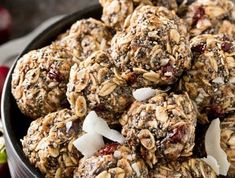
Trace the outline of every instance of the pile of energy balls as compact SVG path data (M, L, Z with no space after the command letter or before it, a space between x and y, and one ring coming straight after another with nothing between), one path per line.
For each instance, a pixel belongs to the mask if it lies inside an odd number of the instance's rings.
M90 18L79 20L48 46L29 52L19 59L12 75L12 93L21 112L33 120L22 142L23 151L30 162L47 178L55 177L60 178L161 178L213 178L221 175L215 167L222 167L220 160L225 158L229 163L228 171L222 175L226 177L235 177L235 4L229 0L202 0L190 1L168 0L100 0L103 10L102 17L97 19ZM207 129L218 117L220 126L218 143L226 155L219 160L208 155L205 145L205 141ZM93 137L88 137L84 129L86 117L91 123L89 127L94 127ZM105 133L97 123L101 121L110 127L109 131L100 137L100 133ZM112 139L111 132L119 138L124 138L119 141ZM92 154L83 154L88 151ZM87 139L84 143L84 135Z

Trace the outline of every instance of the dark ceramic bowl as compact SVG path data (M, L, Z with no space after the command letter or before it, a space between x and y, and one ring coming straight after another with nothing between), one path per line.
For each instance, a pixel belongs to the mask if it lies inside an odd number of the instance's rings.
M8 155L8 161L10 168L11 174L13 178L22 178L43 177L38 170L33 167L25 156L23 152L20 140L27 132L29 125L32 120L23 115L18 108L14 99L11 93L11 88L12 72L17 62L15 62L8 75L4 88L2 100L1 116L2 116L4 130L6 143L6 147ZM45 46L51 43L56 37L67 29L75 22L80 19L92 17L98 19L100 18L102 10L98 4L94 6L90 7L83 10L67 16L57 22L49 27L36 37L24 50L20 56L18 56L17 60L23 55L31 50L40 48Z

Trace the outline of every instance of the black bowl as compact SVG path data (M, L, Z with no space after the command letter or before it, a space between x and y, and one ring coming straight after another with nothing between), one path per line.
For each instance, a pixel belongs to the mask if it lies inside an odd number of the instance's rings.
M38 170L31 165L29 161L25 156L23 152L20 140L27 132L29 125L32 120L23 115L18 108L14 99L11 93L11 87L12 73L17 62L15 62L8 75L4 88L2 96L2 102L1 115L2 117L5 136L7 153L8 153L8 162L10 167L10 171L13 178L20 178L43 177ZM23 51L18 57L16 61L23 55L31 50L41 48L51 43L56 37L67 29L75 22L80 19L92 17L100 20L102 10L99 4L82 10L67 16L57 22L49 27L36 37Z

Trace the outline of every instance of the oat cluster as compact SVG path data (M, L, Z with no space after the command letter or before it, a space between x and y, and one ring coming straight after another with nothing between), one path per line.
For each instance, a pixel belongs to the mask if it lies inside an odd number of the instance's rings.
M212 166L202 158L206 156L204 147L205 133L211 121L219 117L221 121L221 147L226 153L231 165L227 177L235 177L235 164L234 160L235 144L234 137L235 91L235 7L232 1L228 0L130 0L99 0L103 10L102 16L98 19L91 18L78 20L46 47L28 52L18 60L12 75L12 94L20 110L31 122L27 132L21 141L23 150L30 163L45 177L50 178L148 178L214 178L218 176ZM120 144L104 138L104 146L91 156L85 158L73 143L76 139L84 137L83 124L86 117L90 111L95 111L97 118L101 117L111 128L118 130L125 141Z

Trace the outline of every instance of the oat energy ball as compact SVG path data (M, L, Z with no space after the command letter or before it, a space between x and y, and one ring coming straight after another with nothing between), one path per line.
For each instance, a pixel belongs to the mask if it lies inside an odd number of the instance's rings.
M234 3L230 0L197 0L189 6L186 14L184 18L188 25L190 30L190 36L192 37L196 36L200 34L208 33L211 34L225 33L232 37L235 37L235 8Z
M69 72L73 62L72 60L73 58L69 51L56 44L51 45L40 49L31 51L19 59L12 75L12 93L21 111L26 115L34 119L44 116L49 113L60 109L64 107L63 104L66 100L66 94L67 84L69 77Z
M43 175L47 178L54 177L62 178L67 178L72 177L74 169L78 166L78 163L81 156L80 152L73 146L73 141L77 139L82 132L79 128L80 121L70 110L66 109L51 113L32 122L29 128L26 136L22 139L23 150L25 154L33 165L41 171Z
M112 38L112 31L104 24L101 21L91 18L87 19L83 19L78 21L72 25L68 32L68 35L62 38L58 43L72 52L74 56L81 60L84 58L88 57L89 55L95 51L108 48L110 45L110 41Z
M126 146L122 145L119 145L115 143L114 143L106 145L103 149L102 149L95 155L91 157L87 158L84 158L80 160L79 166L74 172L74 178L109 178L113 177L132 178L136 177L140 178L144 178L148 177L148 170L143 160L139 158L138 157L135 152L131 151L131 149Z
M171 164L167 165L159 165L155 167L153 171L150 172L150 178L164 178L189 178L215 178L217 177L216 174L212 168L206 163L202 160L197 158L190 158L190 159L182 163L176 163L172 162Z
M119 69L121 71L126 73L127 79L131 78L132 86L139 88L145 86L151 86L155 84L163 85L175 83L183 71L190 68L191 58L191 53L188 40L186 27L178 17L172 12L163 7L146 6L138 7L126 23L127 27L127 31L118 32L112 40L110 52L115 64Z
M70 102L72 110L76 113L77 116L82 117L86 115L89 110L102 111L107 111L115 113L123 113L126 109L133 101L132 92L131 88L127 85L125 80L121 76L112 63L108 53L101 51L95 52L84 61L79 64L74 64L71 69L69 83L68 82L67 95L68 101Z
M123 27L125 19L126 19L128 15L129 15L133 12L134 8L133 0L99 0L100 3L103 7L103 13L101 18L104 23L113 28L117 30L117 31L121 31Z
M175 160L180 157L186 157L192 155L192 150L194 146L195 129L196 121L196 112L194 107L191 101L186 93L178 95L172 93L168 95L167 93L161 92L159 91L154 97L144 102L134 102L129 110L120 120L120 122L123 126L122 133L126 139L128 144L134 149L137 149L148 164L151 166L159 162L160 159L163 159L167 161Z
M173 10L177 10L178 5L177 4L177 0L151 0L149 1L153 3L153 5L158 6L163 6L167 8L168 9ZM146 0L141 0L144 1Z
M228 176L233 177L235 176L235 114L234 114L229 117L225 118L221 123L220 128L221 126L221 145L222 149L226 152L227 156L228 159L230 163L230 167L228 172Z
M191 40L191 48L193 52L194 56L194 61L192 67L184 76L181 84L179 89L188 91L190 97L194 100L198 107L199 113L205 113L211 117L221 117L225 114L233 111L235 107L235 58L234 54L235 50L235 42L223 35L219 36L217 35L201 35L196 37Z

